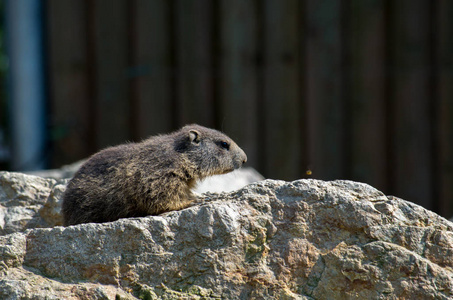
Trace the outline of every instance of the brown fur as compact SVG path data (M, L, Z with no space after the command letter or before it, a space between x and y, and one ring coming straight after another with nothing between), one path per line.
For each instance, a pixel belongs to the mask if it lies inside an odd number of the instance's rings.
M169 211L182 209L188 206L195 198L191 191L197 181L211 175L228 173L242 166L247 160L245 153L229 137L218 131L197 125L188 125L177 131L167 135L154 136L140 143L133 143L121 145L105 149L94 155L84 164L69 183L63 198L62 210L65 226L82 223L93 222L98 223L112 221L122 218L155 215Z

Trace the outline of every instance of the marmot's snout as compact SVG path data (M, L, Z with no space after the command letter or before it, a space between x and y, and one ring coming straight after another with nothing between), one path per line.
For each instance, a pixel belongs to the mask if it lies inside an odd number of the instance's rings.
M238 153L235 158L234 161L234 169L238 169L242 167L247 161L247 157L245 153L242 149L238 147Z
M244 153L241 149L242 153L241 154L242 165L246 163L247 161L247 157L245 153L245 151Z

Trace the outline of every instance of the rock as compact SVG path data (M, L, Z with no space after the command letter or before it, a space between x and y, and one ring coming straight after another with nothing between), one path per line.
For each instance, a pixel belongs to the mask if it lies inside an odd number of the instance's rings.
M66 166L59 170L46 170L32 172L41 176L18 173L0 172L0 235L21 231L31 228L42 228L58 226L63 224L61 214L61 202L68 180L67 176L73 176L73 174L84 161ZM265 179L253 168L244 168L225 175L213 176L200 183L195 190L196 193L231 191L239 189L250 183Z
M255 182L263 180L265 178L254 169L249 167L239 169L227 174L208 177L198 184L195 190L197 193L216 192L229 192L240 189L249 184Z
M72 178L75 173L82 165L82 164L86 162L86 160L81 160L74 163L68 165L62 166L62 167L58 169L40 170L34 171L30 171L26 172L28 175L32 175L47 178L51 178L53 179L60 180Z
M266 180L249 185L238 191L227 193L204 195L204 201L186 209L150 217L125 219L103 224L84 224L70 227L36 228L0 237L0 298L66 299L70 298L95 299L260 299L264 298L285 299L453 299L453 224L432 212L404 200L386 196L381 192L365 184L347 181L300 180L292 182ZM48 186L46 191L36 191L38 199L47 199L56 186Z
M60 214L61 198L65 188L66 181L57 181L53 179L46 179L39 177L18 173L0 172L0 235L21 231L31 228L46 227L50 227L62 224L62 219Z
M50 280L31 271L22 268L20 269L12 269L8 274L8 276L0 281L0 299L70 299L131 299L138 299L129 293L122 290L118 287L110 285L101 285L93 283L77 283L79 284L64 283L54 280Z

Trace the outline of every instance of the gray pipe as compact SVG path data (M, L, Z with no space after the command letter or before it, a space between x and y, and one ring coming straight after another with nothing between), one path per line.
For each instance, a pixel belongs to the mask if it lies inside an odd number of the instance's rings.
M8 95L10 111L12 149L11 158L11 169L19 171L43 169L46 165L45 161L46 141L46 120L45 75L43 55L43 44L42 0L6 0L5 5L6 44L9 60L9 70Z

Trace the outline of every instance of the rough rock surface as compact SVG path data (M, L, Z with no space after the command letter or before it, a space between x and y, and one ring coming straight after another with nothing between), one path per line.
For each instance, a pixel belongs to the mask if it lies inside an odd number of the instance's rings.
M33 172L35 175L18 173L0 172L0 235L12 233L32 228L43 228L52 227L63 224L61 214L61 202L68 180L67 176L72 176L82 162L79 162L72 165L66 166L61 169L55 170L46 170ZM257 171L252 168L243 168L228 174L213 176L202 181L197 187L195 193L230 191L239 189L250 183L265 179ZM37 175L46 176L44 178Z
M68 165L62 166L61 168L57 169L49 169L45 170L29 171L25 174L32 175L46 178L50 178L58 180L68 179L73 177L75 173L86 161L86 159L84 159Z
M387 196L368 185L347 181L300 180L292 182L266 180L249 185L241 190L228 193L206 195L204 201L186 209L152 217L125 219L103 224L84 224L76 226L32 229L0 237L0 299L6 299L156 299L260 299L264 298L285 299L453 299L453 224L433 213L407 201ZM47 191L42 195L36 191L38 198L49 199Z
M52 227L58 225L62 225L62 219L60 214L61 206L61 199L65 189L67 180L58 181L53 179L47 179L36 176L27 175L19 173L0 172L0 235L23 231L30 228L45 227Z
M209 177L200 182L195 189L195 192L199 193L214 192L218 193L223 192L228 192L236 190L242 188L248 184L259 181L264 180L264 177L252 168L246 168L248 167L239 169L227 174L221 175L217 175Z

